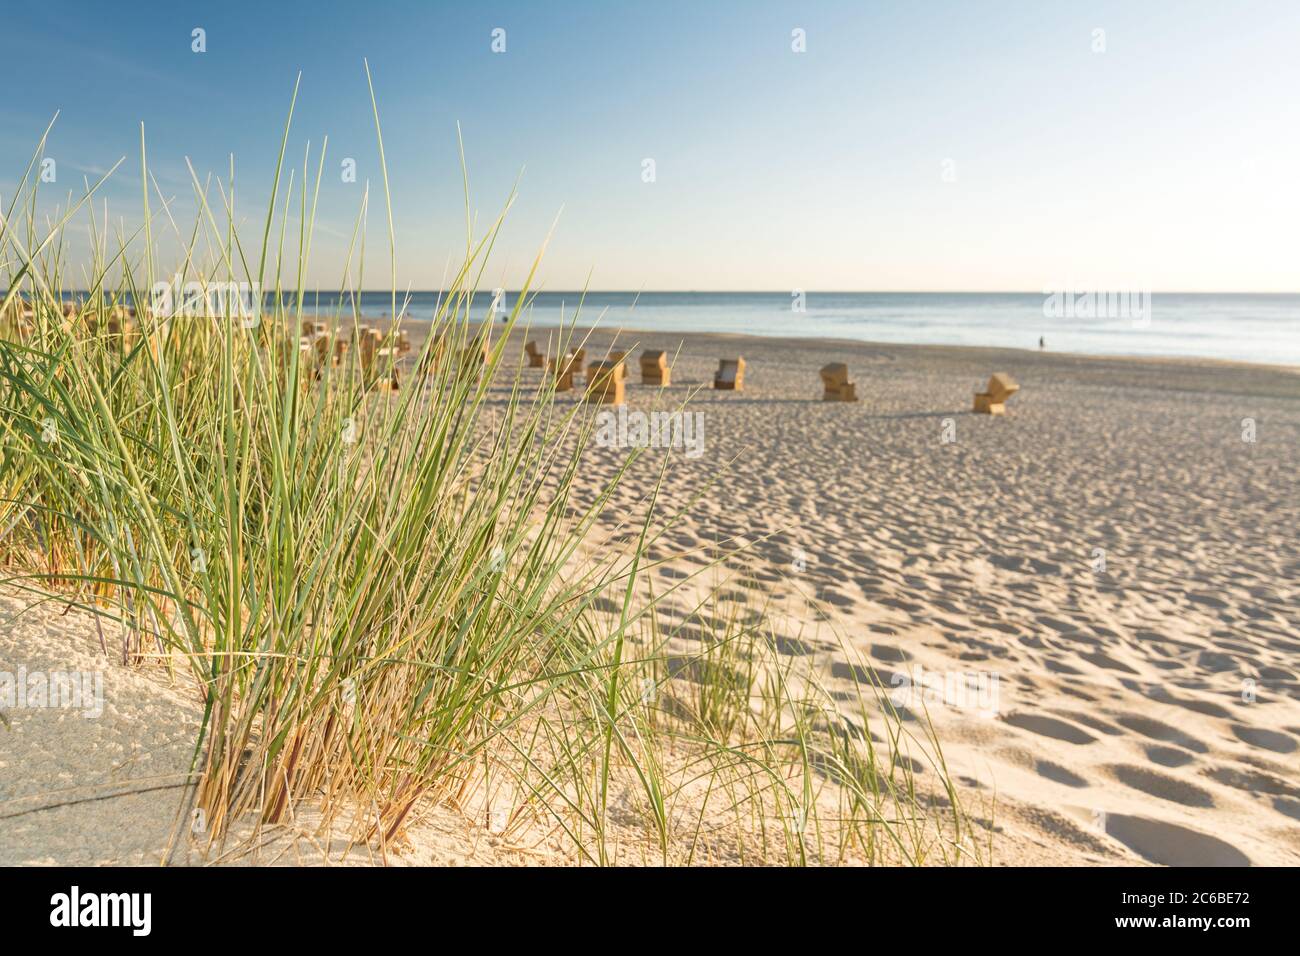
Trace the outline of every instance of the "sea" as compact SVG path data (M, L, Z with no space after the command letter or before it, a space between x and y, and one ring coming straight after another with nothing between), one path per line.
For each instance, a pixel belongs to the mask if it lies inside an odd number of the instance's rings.
M1300 294L1067 293L747 292L546 292L525 295L520 320L540 328L569 323L665 332L711 332L858 340L871 342L1009 347L1093 354L1143 356L1198 357L1262 363L1300 365ZM480 291L470 307L473 317L501 316L519 306L519 294L508 291L499 296ZM417 292L398 302L414 320L430 320L445 297L438 292ZM364 292L359 295L360 312L368 317L392 312L392 293ZM326 314L339 310L339 296L323 294L309 296L307 308Z
M542 329L566 323L665 332L712 332L770 336L846 339L874 342L1006 347L1107 355L1193 357L1300 366L1300 294L1105 293L763 292L615 292L545 291L524 295L520 321ZM520 307L520 293L479 291L469 307L472 318L499 317ZM446 296L434 290L400 294L397 307L412 321L430 321ZM353 313L352 293L307 292L303 310L324 317ZM381 318L393 312L392 292L356 293L358 310L367 318Z

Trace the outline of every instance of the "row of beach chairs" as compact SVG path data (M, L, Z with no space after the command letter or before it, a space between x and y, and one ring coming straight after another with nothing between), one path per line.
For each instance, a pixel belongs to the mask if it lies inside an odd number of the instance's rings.
M324 324L304 321L300 342L303 358L319 370L326 362L341 363L350 344L358 350L366 383L398 389L398 358L412 349L406 330L399 330L394 338L386 338L380 330L365 325L352 331L350 339L330 332ZM576 375L585 376L585 399L603 404L624 405L626 398L628 351L612 350L602 359L588 363L586 348L573 349L556 358L547 357L531 339L525 346L528 368L544 368L560 393L574 390ZM1007 373L995 373L984 391L975 394L974 412L993 415L1004 415L1006 401L1020 389ZM823 386L823 401L857 402L856 383L850 382L846 363L829 363L819 373ZM642 385L662 388L671 384L671 372L666 351L647 349L638 357ZM743 357L721 359L712 383L715 390L743 391L746 364ZM488 364L490 346L480 338L462 349L460 368L473 371ZM424 355L418 373L429 374L445 357L445 343L439 342ZM377 381L382 370L383 382Z
M625 399L626 363L627 351L612 351L606 359L586 364L587 398L605 404L623 404ZM530 340L524 345L529 367L547 369L547 374L554 377L556 391L568 391L574 388L574 375L583 372L586 355L585 349L571 350L558 360L549 358ZM975 395L974 412L998 415L1005 414L1005 402L1020 389L1007 373L995 373L985 391ZM830 363L820 370L824 401L857 402L856 384L850 381L846 363ZM639 358L643 385L665 386L670 384L671 374L666 353L660 350L645 350ZM712 383L715 390L742 391L744 382L745 361L742 357L720 359Z
M34 332L34 311L30 303L20 298L15 298L0 316L0 324L4 324L20 337L25 337ZM103 312L104 326L103 331L111 336L131 336L138 331L135 308L117 304ZM73 302L63 302L61 309L64 330L71 330L76 322L81 321L92 335L100 331L96 314L89 311L84 313Z
M331 330L328 325L304 319L298 343L301 367L311 368L318 379L327 365L339 366L345 363L350 348L357 355L365 384L397 390L399 386L399 357L412 351L409 335L404 329L388 335L372 326L359 326L344 335L344 330Z
M356 327L347 335L322 323L304 319L299 340L300 361L319 378L325 365L342 365L350 348L356 349L366 386L378 385L396 390L399 386L399 357L413 351L407 331L400 329L388 335L371 326ZM530 340L524 345L529 368L544 368L560 393L573 390L576 375L586 375L586 398L604 404L624 404L627 380L627 351L611 351L603 359L587 363L585 348L572 349L559 358L549 358ZM985 391L974 394L974 413L1005 415L1006 401L1019 391L1019 386L1006 372L992 375ZM850 381L848 367L843 363L831 363L820 369L824 401L857 401L856 384ZM665 350L644 350L639 358L642 385L664 387L671 384L671 371ZM721 359L712 383L715 390L743 391L746 364L743 357ZM119 305L110 310L104 323L111 336L135 331L135 310ZM477 370L489 362L489 347L487 341L478 338L462 350L460 369ZM21 329L32 321L31 306L17 298L1 318ZM428 374L445 358L446 342L440 341L424 355L417 373ZM63 306L64 320L75 321L79 313L70 302ZM88 325L95 321L87 314Z

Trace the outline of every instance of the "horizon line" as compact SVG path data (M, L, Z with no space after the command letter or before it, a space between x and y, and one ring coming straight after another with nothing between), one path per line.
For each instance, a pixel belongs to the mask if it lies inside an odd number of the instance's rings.
M1300 295L1300 290L1179 290L1173 289L1133 290L1116 286L1111 287L1055 289L1050 291L1036 290L934 290L912 289L806 289L796 290L806 295L818 294L853 295L881 294L916 295L1048 295L1060 292L1100 292L1139 291L1162 295ZM743 294L792 296L795 290L779 289L529 289L527 293L570 294L578 296L585 294L705 294L728 295ZM410 294L442 293L448 290L431 288L408 290ZM361 289L361 294L392 294L390 289ZM494 289L478 288L475 293L491 294ZM522 290L506 288L504 292L517 294ZM323 290L305 290L317 294Z
M1120 292L1146 292L1152 295L1248 295L1293 296L1300 295L1300 290L1188 290L1168 289L1136 290L1118 286L1102 286L1045 290L981 290L885 289L658 289L527 289L527 294L571 294L578 297L593 294L624 294L628 295L661 294L728 295L773 295L792 296L797 292L808 295L1050 295L1064 292L1082 294ZM392 289L375 288L355 290L304 289L302 294L339 296L351 293L393 295ZM399 298L412 294L443 294L450 290L434 288L422 288L397 292ZM64 289L61 294L89 294L87 289ZM474 294L492 295L494 288L475 288ZM298 291L284 290L280 293L287 297L299 295ZM505 288L504 293L517 295L524 290ZM0 293L7 293L9 289L0 287ZM264 295L276 294L269 289Z

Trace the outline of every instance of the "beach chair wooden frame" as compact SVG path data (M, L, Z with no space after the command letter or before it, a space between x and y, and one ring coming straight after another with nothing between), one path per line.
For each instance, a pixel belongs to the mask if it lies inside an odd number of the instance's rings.
M824 387L823 401L845 401L850 402L857 401L856 390L856 385L848 380L848 366L843 363L830 363L820 369L819 374Z
M974 412L983 414L1000 415L1006 414L1005 404L1007 400L1019 391L1020 387L1007 373L995 373L990 379L985 392L976 393L974 401Z
M532 368L543 368L547 367L547 362L545 354L538 350L535 341L529 340L525 345L525 350L528 360L527 367Z
M375 355L376 372L383 372L382 377L376 374L376 386L382 389L394 391L399 390L400 379L398 365L400 350L397 346L389 346L378 349Z
M622 359L591 362L587 369L587 377L586 400L604 404L621 405L625 403L626 364Z
M738 357L733 359L720 359L718 368L714 375L713 385L714 389L723 390L742 391L743 387L745 364L743 357Z
M383 336L377 329L366 327L360 331L357 343L357 349L363 380L364 387L370 387L373 383L377 374L376 363L377 355L381 348Z
M666 351L661 350L644 350L639 359L641 374L642 384L660 387L665 387L671 384L671 369L668 364Z
M562 358L558 360L548 358L546 362L547 375L554 379L554 391L559 392L571 391L574 387L574 374L578 366L579 359L576 352L569 352Z
M476 338L461 351L458 371L460 375L472 377L480 375L490 361L490 344L486 337Z

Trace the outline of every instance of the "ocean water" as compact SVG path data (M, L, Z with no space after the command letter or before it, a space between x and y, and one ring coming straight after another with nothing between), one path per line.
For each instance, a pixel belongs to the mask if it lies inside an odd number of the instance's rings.
M1148 293L1105 301L1055 298L1035 293L875 293L807 292L800 303L787 293L645 292L542 292L527 297L523 320L541 329L576 320L582 325L670 332L714 332L859 340L872 342L1038 348L1040 337L1048 350L1094 354L1199 357L1300 366L1300 294L1218 294ZM304 311L324 316L352 313L350 300L342 309L338 293L308 292ZM432 319L443 295L437 292L415 292L406 299L406 314L416 321ZM361 313L377 319L392 312L391 292L361 292L359 299ZM470 313L477 319L487 316L494 296L486 291L476 294ZM519 294L507 291L503 304L513 310Z
M1050 301L1047 295L1031 293L806 293L802 311L795 310L793 296L784 293L592 292L581 303L580 324L671 332L721 332L757 335L848 339L877 342L990 346L1037 349L1041 336L1048 350L1094 354L1203 357L1300 366L1300 294L1145 294L1126 300L1088 303L1078 299ZM539 328L572 321L583 296L577 292L542 292L528 298L523 320ZM441 297L435 292L412 293L406 312L414 319L431 319ZM362 314L377 317L392 312L391 294L366 292L359 297ZM337 310L339 297L322 293L309 300L322 314ZM474 317L486 316L493 296L480 291L471 307ZM514 308L518 295L506 292L505 306Z

